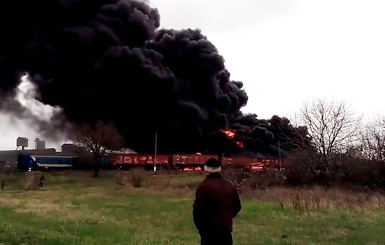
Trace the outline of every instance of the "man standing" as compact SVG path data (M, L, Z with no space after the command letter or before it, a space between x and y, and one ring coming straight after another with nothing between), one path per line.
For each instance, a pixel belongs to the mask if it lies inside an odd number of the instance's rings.
M196 191L196 197L193 206L193 217L194 223L201 237L201 245L229 245L233 244L232 235L233 218L238 214L241 209L241 203L235 186L228 181L222 178L220 173L221 169L220 163L215 158L211 158L204 164L204 171L208 173L207 177L198 187Z

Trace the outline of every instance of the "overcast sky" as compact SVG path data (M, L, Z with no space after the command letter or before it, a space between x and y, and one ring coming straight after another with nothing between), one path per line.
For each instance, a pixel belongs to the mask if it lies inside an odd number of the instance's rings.
M383 114L385 102L382 86L385 80L385 1L381 0L241 0L234 1L225 0L151 0L152 5L157 7L161 15L161 26L168 28L199 28L214 43L225 60L233 79L242 81L249 96L249 103L242 111L255 113L261 118L269 118L274 114L289 116L299 109L303 102L319 98L342 100L346 101L356 113L369 116Z
M199 28L214 44L224 58L232 79L242 81L249 98L248 104L242 111L255 113L261 118L270 118L273 114L290 117L297 111L304 102L319 98L342 100L351 105L352 110L367 117L376 117L384 114L385 99L383 86L385 79L385 0L244 0L153 0L149 3L160 11L161 19L161 27L177 29L190 28ZM15 149L16 136L30 136L30 146L33 146L33 139L40 136L28 126L4 115L0 115L0 149ZM53 144L47 141L47 147Z

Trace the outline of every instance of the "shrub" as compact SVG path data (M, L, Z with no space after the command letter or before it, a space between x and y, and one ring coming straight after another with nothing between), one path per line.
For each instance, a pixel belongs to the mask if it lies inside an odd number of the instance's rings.
M130 180L133 187L138 188L142 187L144 183L146 174L146 171L144 169L136 168L132 170L130 170L131 177L130 175Z
M243 186L246 182L246 181L249 177L250 176L248 172L247 172L242 169L228 168L230 169L224 169L222 172L223 177L231 182L236 186L238 191L240 191Z
M39 187L39 182L41 174L42 173L38 172L32 171L34 172L26 172L22 181L22 189L27 190L25 191L37 190Z
M118 170L115 179L116 183L123 186L127 187L131 186L137 188L139 188L143 186L146 179L146 171L143 169L137 168L135 168L128 171Z
M246 182L247 186L248 187L253 190L255 190L259 188L267 188L269 187L281 185L285 183L285 181L286 177L284 176L283 172L279 171L275 171L273 170L271 171L257 172L251 173L250 172L249 177Z

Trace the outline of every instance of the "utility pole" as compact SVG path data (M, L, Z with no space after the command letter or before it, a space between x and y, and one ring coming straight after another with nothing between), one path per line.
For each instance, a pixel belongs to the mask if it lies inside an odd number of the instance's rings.
M281 154L280 143L280 139L278 136L278 142L279 156L279 161L280 171L282 171L282 167Z
M158 171L157 170L156 162L157 154L157 132L156 130L155 137L155 147L154 162L154 172Z

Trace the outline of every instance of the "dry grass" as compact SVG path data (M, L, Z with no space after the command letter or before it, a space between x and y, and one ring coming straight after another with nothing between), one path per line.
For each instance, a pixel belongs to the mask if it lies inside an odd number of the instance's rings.
M23 201L24 200L18 199L12 198L14 197L7 193L2 193L0 197L0 205L8 206L10 207L14 207L20 205Z
M277 202L282 209L289 208L293 208L302 212L310 212L313 210L329 208L355 210L377 210L385 208L385 195L378 192L360 192L335 188L333 189L327 189L319 187L303 188L275 187L277 188L250 190L244 193L244 197L248 199L256 200Z
M45 214L49 212L53 212L58 211L65 209L71 208L74 206L68 201L63 200L59 197L57 197L57 191L31 192L19 192L13 191L5 193L0 198L0 205L6 206L14 208L16 213L28 213Z
M139 169L135 169L128 171L116 171L115 176L115 183L126 188L132 187L137 188L141 187L158 193L161 192L171 192L178 193L181 191L186 192L183 190L194 190L198 185L204 178L204 176L198 175L200 174L187 176L182 174L181 175L177 175L165 173L160 172L155 175L151 172Z
M147 178L148 173L149 172L142 169L133 169L129 171L116 171L115 180L116 183L123 186L127 187L131 186L136 188L140 188L144 185Z
M126 171L122 172L124 171L117 171L115 177L115 183L122 186L127 187L131 186L130 185L130 180L129 176Z

